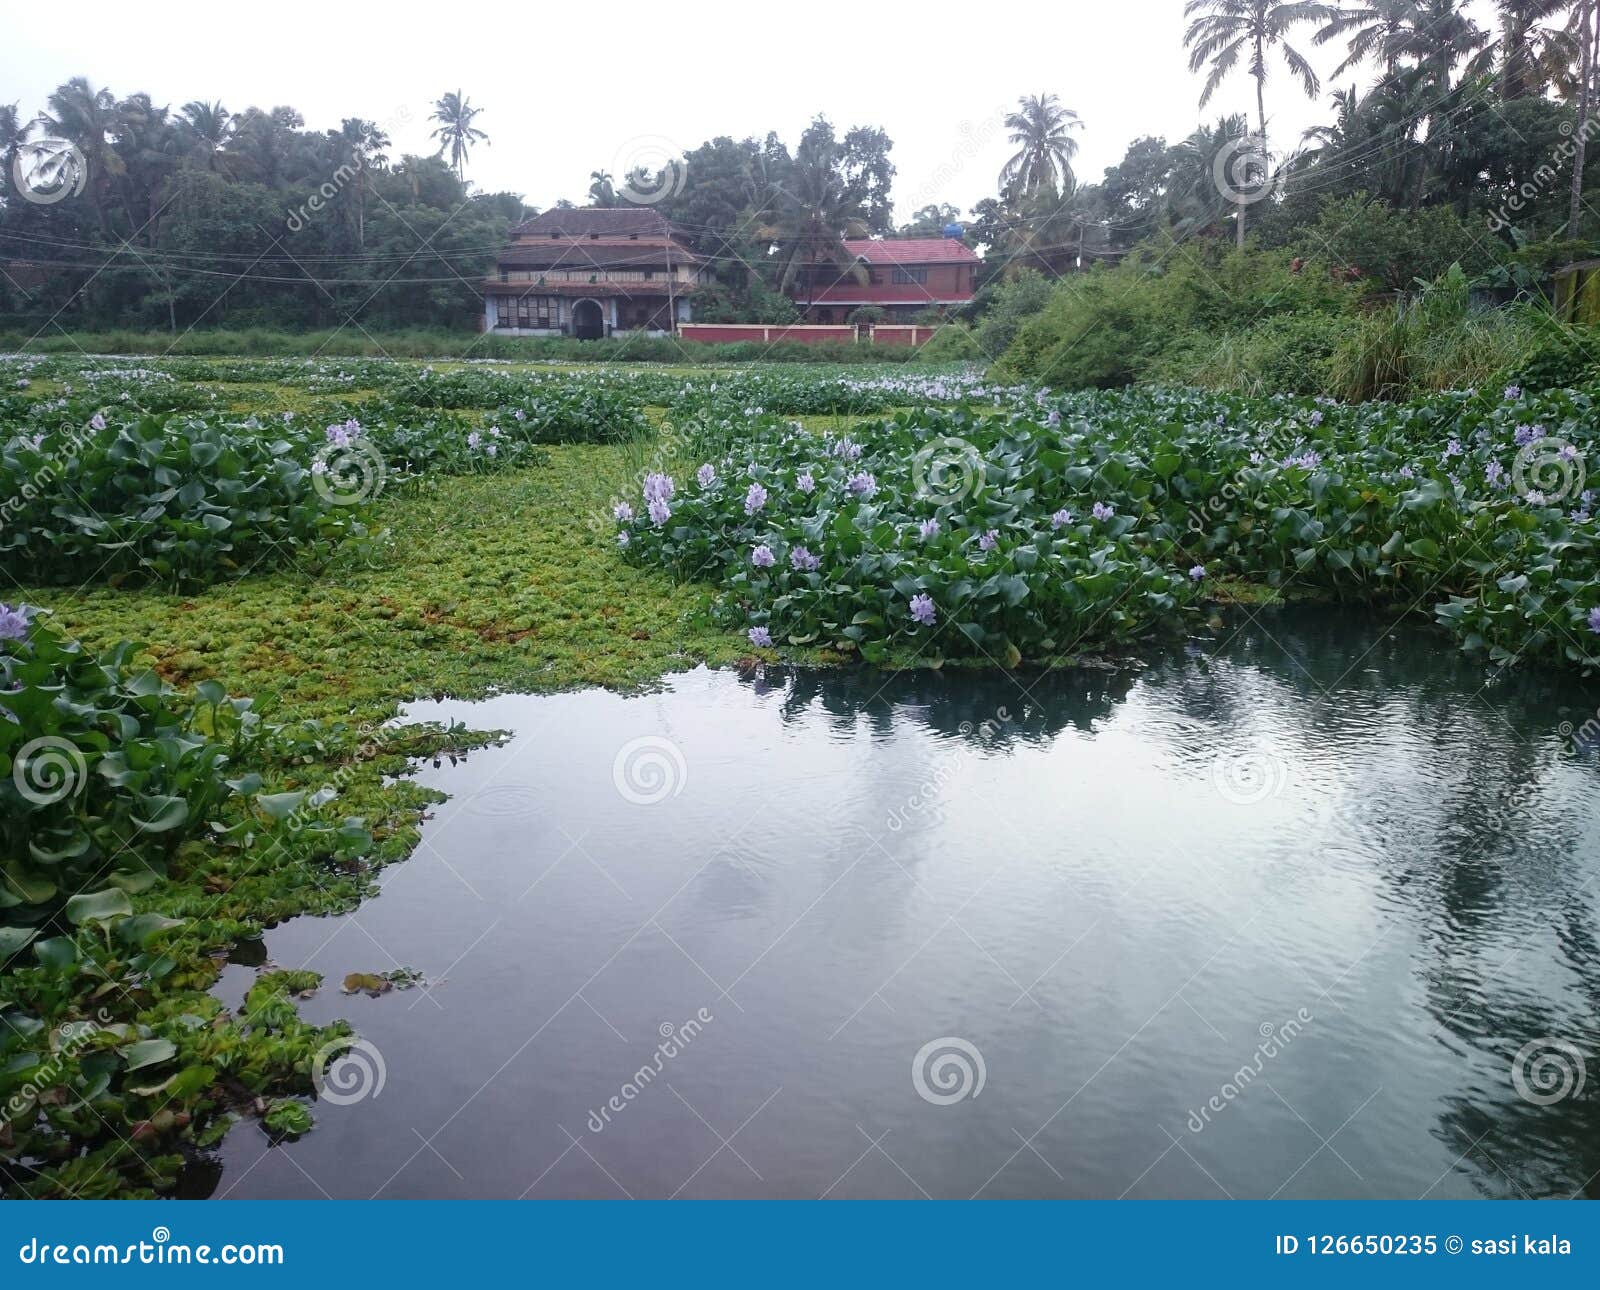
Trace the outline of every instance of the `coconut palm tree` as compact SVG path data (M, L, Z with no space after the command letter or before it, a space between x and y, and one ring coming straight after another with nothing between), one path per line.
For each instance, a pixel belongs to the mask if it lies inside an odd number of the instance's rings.
M370 167L387 165L388 157L384 150L390 145L390 138L377 124L358 118L344 119L339 131L329 131L329 138L337 156L354 169L353 184L355 195L355 241L358 248L364 246L364 213L367 171Z
M113 182L125 174L127 168L112 142L120 127L116 99L108 89L95 90L84 77L74 77L53 91L48 99L48 110L37 117L35 123L51 136L65 140L74 146L88 173L88 188L102 234L109 235L110 194ZM58 154L57 164L74 164Z
M599 207L611 207L617 204L613 177L605 170L591 171L591 184L588 190L588 195L592 204Z
M1080 146L1070 132L1082 128L1077 112L1062 107L1054 93L1020 97L1017 111L1007 114L1004 123L1010 132L1009 141L1020 149L1006 162L998 178L1003 191L1032 195L1044 187L1058 192L1069 192L1075 184L1072 163Z
M1563 77L1563 73L1579 60L1580 52L1573 22L1556 25L1555 20L1574 13L1572 0L1498 0L1499 34L1492 47L1499 62L1499 91L1502 99L1507 100L1539 94Z
M459 90L447 93L437 100L430 120L440 123L431 135L440 142L440 155L449 152L451 166L459 180L464 179L464 166L471 146L480 141L487 145L490 141L486 133L474 127L473 122L482 110L471 106L468 98Z
M1326 21L1334 14L1331 6L1319 3L1274 3L1270 0L1187 0L1183 15L1191 20L1184 36L1191 73L1210 68L1199 102L1203 108L1229 73L1237 66L1242 55L1248 58L1247 69L1255 81L1258 135L1253 147L1263 168L1269 163L1263 89L1268 75L1268 52L1275 46L1310 98L1321 88L1319 78L1308 60L1285 39L1295 27L1309 22ZM1237 203L1236 226L1237 246L1244 245L1246 203L1242 195Z
M786 185L777 188L775 219L758 231L758 236L776 244L780 253L779 288L786 291L804 276L808 307L811 303L821 268L864 281L867 274L844 246L844 239L866 237L869 231L861 186L848 182L842 174L840 152L830 139L810 151L802 145Z
M1417 0L1368 0L1364 4L1337 8L1314 37L1314 43L1320 45L1341 38L1346 42L1346 58L1331 74L1335 77L1342 76L1364 62L1373 61L1386 73L1393 73L1413 36L1420 7Z
M181 108L179 128L189 145L190 153L201 158L206 170L216 170L219 155L228 144L234 132L234 119L221 102L190 101Z

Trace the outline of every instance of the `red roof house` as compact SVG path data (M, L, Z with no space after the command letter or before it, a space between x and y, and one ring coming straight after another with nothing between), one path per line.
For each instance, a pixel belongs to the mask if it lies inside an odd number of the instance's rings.
M691 317L691 297L707 276L703 260L692 251L676 228L656 210L640 207L558 209L547 211L515 227L484 287L485 329L508 335L566 335L588 340L631 329L666 334Z
M868 305L883 309L891 322L903 322L932 308L943 312L972 300L980 258L960 240L950 237L909 239L846 239L844 245L857 266L854 274L831 263L803 267L788 291L810 323L843 323L854 310Z

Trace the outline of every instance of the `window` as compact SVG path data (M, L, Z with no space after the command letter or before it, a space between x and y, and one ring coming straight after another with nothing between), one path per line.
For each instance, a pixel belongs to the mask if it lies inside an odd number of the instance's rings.
M595 232L591 232L589 235L589 240L599 240L599 233Z
M927 279L927 268L922 266L914 267L897 267L893 269L892 280L894 284L925 284Z
M651 280L653 277L653 270L649 269L644 269L642 275L644 280Z
M504 283L509 281L509 272L504 268L499 269L499 280Z

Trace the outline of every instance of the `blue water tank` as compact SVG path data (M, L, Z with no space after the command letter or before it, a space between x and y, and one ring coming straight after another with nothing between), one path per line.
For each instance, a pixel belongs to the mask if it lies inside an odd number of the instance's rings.
M943 231L944 237L952 239L961 239L964 235L964 228L958 223L952 222L944 226Z

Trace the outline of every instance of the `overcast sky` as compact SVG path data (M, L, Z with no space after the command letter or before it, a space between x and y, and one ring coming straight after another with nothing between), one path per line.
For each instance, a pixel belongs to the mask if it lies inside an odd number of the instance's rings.
M1200 77L1189 75L1181 43L1183 0L1069 0L1063 3L921 4L913 8L827 1L777 8L730 3L580 4L362 5L284 0L269 6L171 1L146 11L92 1L73 8L70 22L37 5L10 21L0 52L0 97L31 117L58 83L77 74L120 95L142 90L175 108L190 99L221 100L228 109L291 104L318 130L355 115L378 121L394 140L394 153L434 151L427 116L440 93L459 88L484 112L477 122L492 138L471 155L467 176L483 189L516 191L541 208L562 197L581 202L595 168L623 176L636 161L656 162L665 148L686 150L715 135L779 134L792 147L812 115L821 110L840 128L879 124L892 137L897 218L929 202L952 202L964 212L992 192L1008 150L1000 119L1023 93L1054 92L1082 117L1079 180L1096 181L1138 135L1185 136L1199 120ZM1326 97L1313 104L1275 61L1266 99L1273 145L1293 143L1306 126L1327 119ZM1242 71L1220 89L1203 115L1255 110L1252 84ZM1297 40L1325 75L1340 61L1332 46L1315 49L1308 29ZM1484 24L1488 0L1470 6Z

